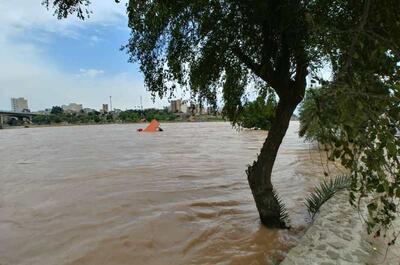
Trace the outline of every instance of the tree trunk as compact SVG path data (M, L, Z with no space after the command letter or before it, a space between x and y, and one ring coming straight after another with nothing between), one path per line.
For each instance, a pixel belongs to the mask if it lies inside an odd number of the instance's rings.
M296 107L301 100L296 97L294 98L281 98L278 104L275 118L270 129L266 140L256 161L247 170L248 181L260 216L261 222L266 226L272 228L283 228L287 227L282 214L282 206L274 192L271 180L271 175L274 163L281 143L286 133L292 115Z

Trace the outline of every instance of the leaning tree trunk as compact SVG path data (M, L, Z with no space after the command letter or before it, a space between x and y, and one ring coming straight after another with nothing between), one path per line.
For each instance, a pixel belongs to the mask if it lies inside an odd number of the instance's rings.
M291 117L296 107L301 100L288 98L281 98L278 104L275 118L270 129L266 140L256 161L247 170L248 181L260 216L261 222L268 227L273 228L286 228L285 217L282 211L282 206L274 191L271 179L271 175L273 167L278 151L280 145L287 131Z

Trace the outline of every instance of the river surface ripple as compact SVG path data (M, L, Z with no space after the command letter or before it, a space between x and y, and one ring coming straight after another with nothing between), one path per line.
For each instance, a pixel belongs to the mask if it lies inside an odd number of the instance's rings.
M254 160L267 134L262 131L234 130L229 123L177 123L163 124L164 133L137 133L136 129L144 125L109 125L0 130L0 265L43 265L102 264L113 265L132 264L136 265L237 264L266 264L271 256L282 256L296 241L298 234L292 231L272 231L260 226L257 212L247 182L245 171L246 165ZM292 122L278 156L273 175L273 181L280 195L287 204L294 228L306 225L306 211L303 205L303 198L319 180L323 172L319 154L297 136L298 122Z

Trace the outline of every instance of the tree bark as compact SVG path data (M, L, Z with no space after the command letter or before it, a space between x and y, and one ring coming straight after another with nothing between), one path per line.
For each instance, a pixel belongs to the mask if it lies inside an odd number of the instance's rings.
M293 97L282 97L278 104L275 118L270 129L266 140L256 161L247 170L248 181L260 216L261 222L266 226L270 228L285 228L287 226L281 214L281 206L276 195L275 195L271 179L271 175L274 163L281 143L286 133L292 115L296 107L301 100L301 97Z

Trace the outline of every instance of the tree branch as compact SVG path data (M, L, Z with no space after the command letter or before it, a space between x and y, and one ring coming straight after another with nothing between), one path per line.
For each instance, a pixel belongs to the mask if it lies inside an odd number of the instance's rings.
M245 54L239 46L233 46L231 49L234 55L260 78L265 81L274 89L278 92L280 89L277 82L274 77L274 73L273 69L271 65L267 63L265 63L261 65L253 61L250 57Z
M234 46L232 49L232 51L237 58L243 63L258 76L263 79L264 79L261 69L261 65L260 65L253 61L250 57L245 54L244 53L239 46Z
M364 28L367 23L371 5L370 0L366 0L363 12L360 23L356 31L352 40L348 55L348 57L344 67L344 72L346 72L350 69L352 62L352 57L357 43L361 34L364 30Z
M303 49L297 57L296 55L296 73L294 82L298 93L300 93L300 96L303 97L305 92L306 82L306 78L308 74L308 69L307 71L308 63Z

